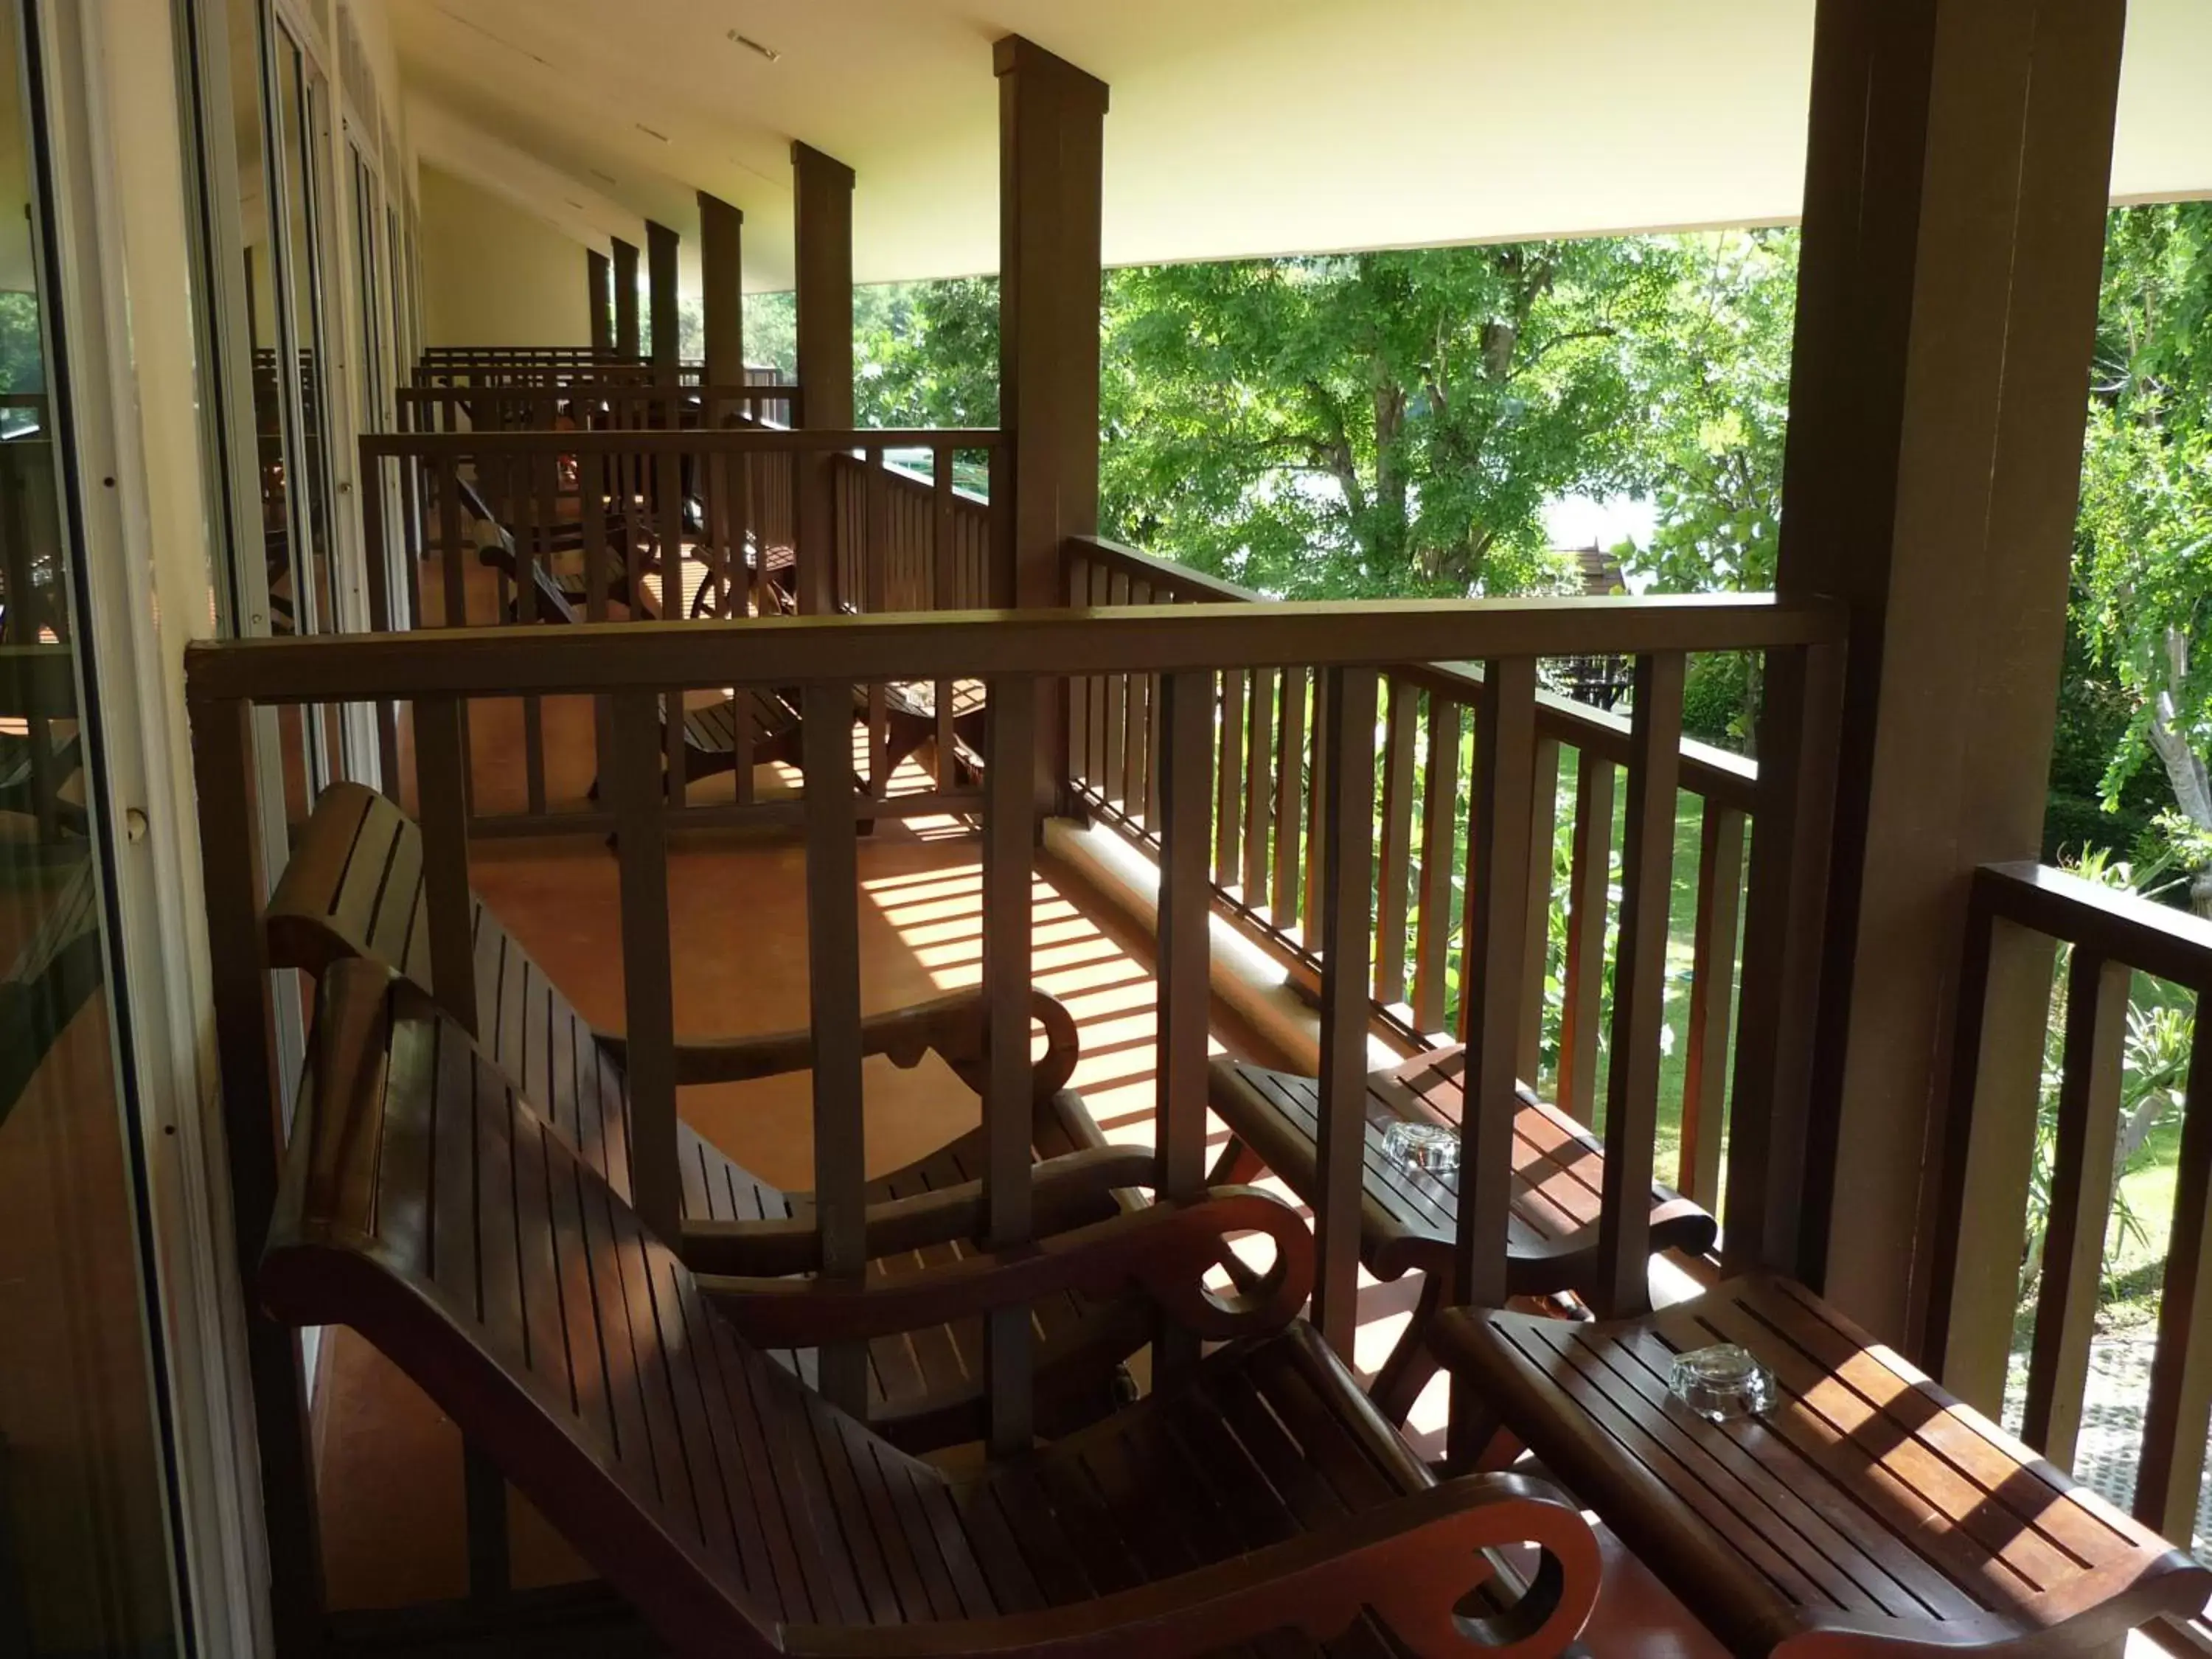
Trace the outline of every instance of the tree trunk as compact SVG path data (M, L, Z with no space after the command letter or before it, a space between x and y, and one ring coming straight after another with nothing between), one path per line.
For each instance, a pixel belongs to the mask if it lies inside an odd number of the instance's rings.
M2185 818L2198 830L2212 836L2212 781L2204 759L2194 751L2179 717L2179 699L2185 693L2189 672L2188 640L2179 628L2167 628L2166 647L2168 684L2156 693L2150 712L2149 740L2165 768L2178 807ZM2201 916L2212 917L2212 863L2190 870L2191 908Z

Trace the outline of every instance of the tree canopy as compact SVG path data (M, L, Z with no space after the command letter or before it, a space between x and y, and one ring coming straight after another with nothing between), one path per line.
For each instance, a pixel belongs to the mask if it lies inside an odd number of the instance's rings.
M2199 647L2201 633L2212 615L2212 204L2196 203L2117 210L2108 233L2094 376L2086 442L2072 616L2092 669L2114 686L2126 720L2100 784L2107 811L2119 811L2130 785L2148 768L2162 772L2171 799L2157 822L2164 853L2188 873L2196 907L2212 915L2212 652Z
M1108 535L1279 596L1349 598L1561 591L1580 576L1546 535L1546 508L1565 500L1632 498L1644 503L1650 529L1614 550L1630 585L1660 591L1762 590L1774 581L1798 241L1790 229L1540 242L1125 269L1106 274L1102 307L1102 529ZM2212 595L2212 204L2116 210L2108 242L2047 850L2098 848L2191 871L2200 906L2212 907L2212 648L2197 646ZM991 425L997 420L998 297L988 277L860 289L855 294L856 402L863 424ZM1686 719L1700 736L1747 743L1759 690L1749 663L1719 658L1693 664ZM749 357L791 367L789 298L748 301Z

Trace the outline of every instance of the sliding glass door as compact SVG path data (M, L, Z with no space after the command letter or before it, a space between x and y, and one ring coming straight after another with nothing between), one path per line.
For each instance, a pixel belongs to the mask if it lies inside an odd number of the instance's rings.
M179 1652L165 1423L155 1386L160 1367L146 1283L144 1176L124 1066L120 988L112 982L106 802L100 783L103 707L90 698L79 503L66 327L52 292L52 167L35 6L0 3L0 1656L153 1656Z

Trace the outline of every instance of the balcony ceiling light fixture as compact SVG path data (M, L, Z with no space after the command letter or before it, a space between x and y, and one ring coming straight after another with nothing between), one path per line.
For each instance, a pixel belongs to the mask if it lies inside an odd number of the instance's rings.
M668 143L672 142L668 135L642 123L633 123L638 131L664 143Z
M755 53L770 64L780 61L781 55L781 52L736 29L732 29L727 32L727 38L730 41Z

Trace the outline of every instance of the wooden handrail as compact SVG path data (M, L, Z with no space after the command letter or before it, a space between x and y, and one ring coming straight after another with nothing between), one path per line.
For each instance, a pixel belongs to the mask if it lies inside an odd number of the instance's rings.
M1262 593L1100 538L1076 538L1070 545L1109 570L1141 578L1158 593L1191 602L1279 603ZM1569 747L1594 753L1618 765L1630 759L1630 721L1623 716L1540 688L1537 696L1538 730ZM1680 747L1680 782L1689 792L1739 811L1749 811L1758 775L1756 761L1687 737ZM1458 702L1472 704L1482 683L1480 667L1468 662L1397 665L1396 672L1424 690L1440 690Z
M1828 599L1778 600L1765 595L1674 598L1293 602L1046 611L1005 611L670 623L652 629L593 623L543 632L477 627L393 635L224 641L186 647L188 697L194 700L360 701L398 696L501 696L650 691L671 686L885 681L1014 675L1044 678L1170 672L1283 662L1317 666L1378 665L1433 658L1693 652L1815 646L1839 641L1845 613Z
M875 428L839 429L744 427L694 430L562 430L426 434L364 434L361 441L365 454L406 454L426 459L469 460L495 439L504 453L529 456L623 454L680 455L708 449L742 453L800 453L888 447L994 451L1008 441L1000 429Z
M2212 992L2212 920L2038 862L2021 861L1983 866L1973 877L1976 900L1990 915L2027 927L2047 937L2090 949L2105 957L2199 993Z

